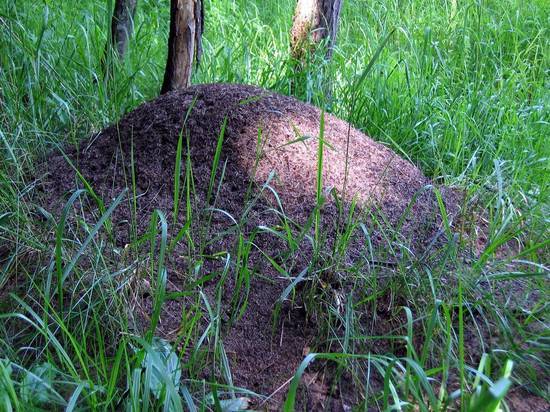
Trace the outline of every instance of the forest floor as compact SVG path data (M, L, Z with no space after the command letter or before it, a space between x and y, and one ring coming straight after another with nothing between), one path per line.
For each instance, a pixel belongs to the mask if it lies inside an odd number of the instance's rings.
M441 212L449 222L459 221L460 195L442 187L434 190L446 193L441 210L428 180L415 166L338 119L299 101L251 86L212 84L171 93L143 105L112 126L79 145L47 156L38 179L43 195L36 201L59 217L71 193L93 187L94 197L113 200L127 189L133 195L117 207L110 216L115 244L121 249L136 243L138 237L157 236L157 228L150 228L150 218L157 209L169 220L167 242L174 245L166 263L166 292L175 297L164 301L154 333L174 346L182 340L181 318L202 295L214 306L215 322L203 307L201 333L213 329L221 347L203 349L215 353L219 350L227 357L234 385L271 396L256 403L274 410L281 409L290 379L312 347L319 346L321 333L325 328L344 329L350 326L326 320L327 310L343 315L342 301L359 302L374 291L367 278L393 276L398 260L402 266L407 258L401 255L407 249L409 265L440 268L440 256L459 234L460 224L445 232ZM327 365L303 377L309 395L297 401L308 409L344 410L362 402L354 382L334 380L335 371ZM140 287L134 303L135 332L146 336L154 311L154 284ZM380 307L376 324L359 324L361 332L386 337L407 320ZM406 356L406 344L389 345L383 339L362 349L374 356L389 352ZM97 202L80 200L73 205L90 222L103 214ZM473 324L467 323L465 351L475 350L480 343ZM209 370L209 361L203 362L204 378L224 379L223 370ZM368 317L372 306L354 310L354 317ZM371 228L370 233L356 233L353 229L362 223ZM387 298L383 279L377 289L382 301ZM134 277L138 284L154 277L154 273ZM413 330L412 340L423 340L423 330ZM496 339L484 328L479 332L487 340ZM320 344L324 350L339 351L332 345ZM539 411L550 406L540 399ZM383 378L378 376L378 383L370 385L383 387ZM129 264L120 262L113 272ZM398 252L387 253L399 244ZM480 354L470 358L479 363ZM320 175L322 186L315 188ZM317 212L320 223L314 227ZM154 260L145 250L142 255ZM426 358L426 366L435 361Z
M200 284L193 294L204 293L211 303L221 299L216 317L220 317L220 340L229 359L234 381L237 385L270 395L291 377L321 329L324 307L304 308L303 298L282 298L284 290L307 268L291 294L321 296L328 292L344 297L367 285L357 274L379 276L380 269L369 269L367 265L395 265L396 258L383 250L392 249L393 237L415 249L418 256L429 254L428 246L441 245L441 218L435 195L423 191L430 183L415 166L346 124L327 114L320 132L321 111L288 97L277 95L255 87L236 85L205 85L166 95L142 106L116 124L81 144L79 148L71 147L62 155L53 153L46 159L40 180L44 194L38 203L59 216L70 194L90 186L100 199L114 199L128 187L136 200L119 205L110 217L117 246L122 248L148 233L150 217L157 208L169 219L174 215L167 241L180 238L168 263L167 287L173 293L188 292L186 298L172 300L163 308L159 319L158 334L173 343L180 340L181 315L194 298L190 284ZM148 326L153 308L150 290L147 297L135 303L141 307L141 323ZM89 221L102 214L94 200L81 207ZM380 315L376 335L389 333L394 322ZM373 231L364 238L350 229L368 220ZM457 197L449 194L445 207L449 217L458 212ZM323 204L316 205L316 183L318 166L321 171ZM240 256L243 242L247 255L224 270L224 257ZM320 226L316 235L310 218L318 209ZM319 166L319 136L327 149ZM274 324L274 311L281 305L280 320ZM280 401L286 391L283 385L274 400ZM191 193L185 193L187 178L192 182ZM306 237L322 237L310 246ZM277 228L287 225L287 239ZM371 348L381 353L385 343ZM357 211L350 210L353 201L358 201ZM197 268L197 254L205 257ZM368 261L367 252L378 261ZM217 167L211 163L218 157Z
M0 5L0 80L0 139L4 147L0 159L0 409L169 410L479 410L548 411L549 168L548 117L546 3L512 1L454 6L345 3L337 49L331 63L313 55L302 72L294 72L287 56L288 27L294 1L259 3L212 1L207 7L204 59L195 76L195 83L210 83L154 98L158 94L167 16L153 1L143 0L138 7L136 41L148 47L131 47L126 63L115 66L111 82L102 81L99 64L109 12L101 1L78 5L24 3ZM225 83L251 83L264 88ZM376 53L386 35L390 40Z

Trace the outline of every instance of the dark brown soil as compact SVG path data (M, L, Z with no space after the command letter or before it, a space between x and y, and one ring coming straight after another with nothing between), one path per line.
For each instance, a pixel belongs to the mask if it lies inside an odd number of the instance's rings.
M512 388L506 397L506 401L511 411L518 412L546 412L550 410L550 402L543 398L535 395L523 388L519 387L515 388Z
M134 217L131 202L124 202L113 214L116 241L121 246L130 242L132 222L136 222L139 234L146 232L153 210L159 209L165 212L170 222L174 203L174 170L178 138L183 132L183 152L181 187L185 188L186 141L188 137L194 187L192 198L194 234L206 228L208 242L204 248L190 252L190 245L182 241L170 263L170 282L174 291L184 288L195 280L188 255L204 261L199 274L221 273L222 260L207 257L226 250L235 257L239 234L250 240L259 226L281 229L283 221L275 195L263 185L267 180L278 196L287 218L304 226L315 207L317 191L318 140L321 114L318 108L253 86L214 84L197 86L164 95L139 107L120 121L75 148L66 148L66 155L107 206L126 186L132 191L132 157L136 179L137 211ZM381 251L406 249L419 255L440 231L439 208L430 189L421 190L432 183L415 166L328 113L325 117L322 189L327 201L320 214L325 256L330 256L344 221L341 210L349 210L351 202L356 199L369 229L374 247ZM246 287L240 290L235 284L233 267L222 292L222 337L232 369L234 383L266 395L275 391L291 378L312 338L313 328L300 307L283 308L279 325L272 334L272 316L275 303L290 280L276 271L257 249L271 255L293 278L312 261L312 252L307 239L302 241L294 258L284 259L289 244L263 230L253 238L254 246L248 260L251 276L245 314L231 325L234 306L245 301ZM44 202L53 213L58 213L72 190L84 185L62 155L56 154L50 157L44 167ZM164 310L159 331L168 337L176 340L184 301L171 301ZM224 118L226 126L211 204L227 213L214 212L210 224L207 200L212 165ZM365 255L365 238L357 234L343 260L353 262ZM215 304L217 276L202 285L205 295ZM175 228L171 225L172 234L186 222L184 197ZM446 195L446 208L456 213L457 207L451 195ZM330 191L345 205L340 210ZM94 202L86 205L89 214L94 211ZM273 397L278 401L285 392L284 388ZM232 216L240 225L235 225L228 216Z

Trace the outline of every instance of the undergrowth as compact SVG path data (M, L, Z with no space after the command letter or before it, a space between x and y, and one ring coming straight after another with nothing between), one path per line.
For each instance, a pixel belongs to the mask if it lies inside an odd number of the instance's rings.
M345 1L341 26L332 62L310 55L303 71L296 73L288 59L288 36L294 2L207 1L203 60L193 82L235 82L255 84L309 101L344 119L419 166L435 182L455 187L463 194L463 218L440 225L445 243L433 254L418 255L383 222L342 208L338 239L327 251L318 212L329 195L316 188L317 206L305 226L300 227L284 214L284 204L270 212L279 216L279 227L259 227L252 234L241 231L247 216L228 216L234 223L227 234L235 239L233 249L215 251L221 268L206 279L202 269L212 214L223 213L217 197L224 169L217 156L213 158L207 209L199 217L191 214L194 192L185 136L181 134L176 155L174 210L154 213L148 232L139 236L134 227L128 248L115 247L109 215L124 201L136 210L135 175L128 176L128 190L114 200L100 199L86 183L69 198L61 216L54 216L35 201L40 180L35 167L53 149L78 143L159 92L164 61L169 6L148 0L139 1L135 32L126 61L118 63L111 82L104 82L100 64L110 20L110 2L4 1L0 7L0 262L0 410L238 410L251 400L263 406L272 394L258 394L234 384L223 342L221 296L228 278L238 285L231 300L231 323L246 312L247 289L254 275L248 261L261 231L278 237L292 253L282 259L263 252L288 284L273 311L273 328L277 327L282 304L302 304L317 328L317 340L287 386L285 410L294 410L301 377L309 367L329 368L335 378L331 389L335 394L343 381L352 382L356 410L498 410L511 385L548 399L549 336L548 331L549 174L548 103L549 99L548 4L543 1L447 1ZM178 299L187 302L176 338L169 341L157 335L163 305ZM169 258L181 242L186 243L187 287L178 293L169 290ZM365 243L359 260L350 265L344 256L355 237ZM306 268L292 267L292 256L304 248L313 252ZM201 291L204 282L217 277L220 283L213 300ZM387 250L376 250L370 238L376 230L387 239ZM88 221L83 209L88 202L100 212ZM188 223L179 228L176 217L183 212ZM261 189L278 197L268 180ZM150 312L143 309L144 295L150 300ZM319 162L322 166L323 144L319 144ZM191 222L205 229L195 234Z

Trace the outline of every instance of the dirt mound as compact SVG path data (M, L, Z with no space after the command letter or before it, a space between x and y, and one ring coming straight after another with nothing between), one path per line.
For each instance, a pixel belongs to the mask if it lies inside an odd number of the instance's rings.
M124 187L131 186L132 170L130 166L133 156L138 198L138 215L148 217L155 208L171 210L173 203L174 167L178 138L181 132L188 141L198 203L205 198L217 143L225 120L226 124L219 168L227 161L219 198L223 200L222 209L239 216L251 181L261 185L271 177L270 183L277 191L287 215L298 221L306 220L314 206L316 193L320 110L289 97L278 95L253 86L222 84L196 86L165 95L142 105L115 124L83 143L80 149L69 148L66 153L96 192L107 201L116 197ZM342 199L349 202L355 197L368 209L382 216L390 228L403 221L398 229L402 237L414 244L423 243L432 235L438 212L433 196L424 194L414 201L411 211L404 216L415 195L430 183L420 170L391 151L328 113L325 117L322 188L327 200L331 200L330 190L334 189ZM58 196L81 185L63 156L53 156L48 163L47 193L52 200L64 200ZM123 220L128 211L122 209L114 213ZM185 163L182 167L182 180L185 175Z
M291 246L273 233L288 225L294 230L308 224L316 203L321 112L313 106L252 86L219 84L197 86L167 94L142 105L118 122L82 144L80 148L68 148L66 155L98 195L108 204L126 187L136 194L135 214L133 200L122 204L112 215L118 244L129 242L134 221L138 232L146 231L153 209L162 209L168 216L174 209L174 176L178 138L182 135L181 192L178 225L184 225L186 218L186 176L193 175L190 200L195 221L209 205L224 212L208 211L209 241L201 252L203 256L216 254L223 250L233 250L238 234L228 229L238 227L238 232L255 238L249 261L252 282L244 294L247 306L243 316L233 323L228 321L234 308L243 303L235 282L228 282L222 298L227 308L224 344L233 369L235 384L264 393L271 393L290 377L302 358L310 336L304 325L304 315L296 310L283 313L283 327L273 334L270 328L274 304L289 281L263 259L260 249L277 259L295 277L311 260L310 242L303 240L298 249L302 252L300 259L288 260L281 258ZM329 252L345 221L345 214L355 199L371 233L373 244L381 248L403 245L419 251L438 234L439 218L437 202L429 189L422 190L431 183L416 167L339 119L327 114L325 118L322 178L322 191L327 201L320 214L323 237ZM47 161L43 195L53 211L58 211L74 188L84 186L64 156L54 155ZM161 327L164 331L177 330L181 309L168 305ZM170 263L174 273L187 274L189 262L181 256ZM223 138L215 179L211 185L211 171L221 133ZM363 255L364 238L349 249L351 257ZM205 260L203 272L215 271L218 266ZM172 274L172 281L176 288L187 281ZM215 289L206 282L203 286L209 296L215 295ZM188 158L193 173L186 173ZM446 209L456 210L451 200ZM194 224L197 231L206 224Z

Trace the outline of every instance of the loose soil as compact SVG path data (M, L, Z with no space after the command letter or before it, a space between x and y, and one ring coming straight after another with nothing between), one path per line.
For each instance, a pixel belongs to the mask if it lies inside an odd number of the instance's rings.
M306 237L294 251L284 239L262 228L280 231L287 221L296 235L314 212L318 193L317 178L321 111L311 105L252 86L211 83L169 93L142 105L118 122L76 147L65 148L65 155L54 154L43 164L43 203L53 214L58 214L72 192L85 186L75 167L93 190L107 205L126 188L136 195L136 211L132 201L124 201L112 214L113 232L119 247L131 242L133 227L139 236L147 231L154 209L162 209L170 223L170 234L176 233L186 222L186 198L182 196L175 224L171 221L174 204L174 174L178 139L182 136L181 189L185 193L186 164L189 157L193 179L191 200L192 232L197 246L201 237L204 247L193 247L183 239L168 263L170 291L184 290L200 278L214 273L214 277L201 283L200 287L213 306L220 295L222 310L222 337L233 375L234 384L267 395L282 387L271 399L276 408L286 391L284 385L293 374L314 339L316 321L306 314L298 296L292 305L285 302L277 328L272 328L274 306L291 279L278 272L265 256L269 255L294 278L312 261L314 250ZM326 200L320 212L323 245L320 260L329 260L345 226L346 216L356 201L355 217L363 219L368 229L374 257L387 261L389 249L397 256L404 250L420 255L435 244L434 239L444 239L438 205L430 182L417 167L334 116L325 113L322 179L322 194ZM222 251L236 257L239 238L253 241L247 264L250 275L249 290L235 281L236 268L232 267L222 289L216 288L223 273ZM173 341L177 340L183 312L191 303L181 298L165 303L158 333ZM351 239L343 258L343 265L352 265L366 256L369 242L359 229ZM224 138L210 197L211 173L220 134ZM452 214L457 212L456 196L442 189L447 211ZM98 216L97 203L91 200L82 203L86 217ZM152 304L144 298L138 305L143 324ZM236 307L245 309L242 317L235 317ZM198 270L191 263L202 262Z

